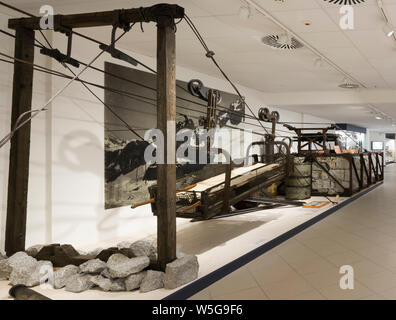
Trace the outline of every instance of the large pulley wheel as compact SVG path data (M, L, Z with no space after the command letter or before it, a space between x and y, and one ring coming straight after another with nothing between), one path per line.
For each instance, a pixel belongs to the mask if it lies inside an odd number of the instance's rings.
M197 79L192 79L188 84L188 89L189 91L193 96L201 98L200 90L203 88L203 83L202 81Z
M269 121L270 119L270 110L268 108L264 107L259 110L259 119L263 121Z
M271 114L271 120L275 120L275 122L278 122L280 120L280 116L279 112L275 111L274 110Z

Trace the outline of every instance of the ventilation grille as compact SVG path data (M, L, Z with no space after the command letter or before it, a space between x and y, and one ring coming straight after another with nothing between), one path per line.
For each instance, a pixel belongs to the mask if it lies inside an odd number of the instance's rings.
M293 50L298 49L303 47L303 44L293 37L290 37L290 41L280 41L280 36L278 35L271 35L263 37L262 40L263 43L274 48L288 50Z
M346 89L355 89L359 88L359 85L355 83L353 83L349 81L346 81L338 86L341 88Z
M332 4L345 5L355 5L366 2L364 1L366 0L325 0L323 1L328 2Z

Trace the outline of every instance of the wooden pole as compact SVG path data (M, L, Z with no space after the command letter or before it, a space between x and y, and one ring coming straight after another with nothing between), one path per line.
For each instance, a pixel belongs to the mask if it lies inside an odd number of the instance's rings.
M164 271L167 263L171 262L176 259L176 166L175 162L176 134L175 124L176 116L176 65L174 20L167 17L162 17L158 19L157 30L157 127L164 135L164 164L157 165L157 230L158 252L158 260L159 268ZM168 153L172 154L171 159L167 159Z
M30 123L28 123L17 131L11 141L9 164L9 176L6 227L6 232L5 247L7 255L10 256L16 252L25 250L26 223L29 168L30 144L30 136L31 130ZM12 106L11 127L13 128L18 117L23 113L31 110L33 78L33 66L28 64L22 63L16 61L14 67ZM22 28L16 29L15 48L15 57L33 63L34 59L34 31Z

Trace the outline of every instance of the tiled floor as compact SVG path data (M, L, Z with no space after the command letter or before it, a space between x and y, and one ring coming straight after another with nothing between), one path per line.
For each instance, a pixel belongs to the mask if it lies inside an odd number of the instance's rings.
M395 194L396 186L396 165L387 166L385 184L287 241L234 272L195 295L191 299L239 300L246 299L294 299L298 300L325 299L396 299L396 198ZM354 273L354 290L342 290L339 285L340 279L343 275L339 272L342 265L349 265L353 267Z

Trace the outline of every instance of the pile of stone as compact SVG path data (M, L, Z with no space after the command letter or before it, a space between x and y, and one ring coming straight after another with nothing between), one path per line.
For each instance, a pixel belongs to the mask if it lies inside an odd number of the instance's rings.
M125 242L119 243L116 249L99 249L85 255L96 257L78 265L69 265L59 268L54 268L51 261L42 261L36 259L42 249L38 246L32 247L24 252L19 252L8 258L0 254L0 280L9 280L12 285L22 284L28 287L33 287L45 282L49 283L56 289L64 289L70 292L79 293L94 288L114 292L140 290L143 294L161 288L174 289L195 280L198 276L199 263L196 256L178 253L178 258L166 266L165 272L157 271L152 269L157 259L157 252L153 241L141 240L133 243Z

